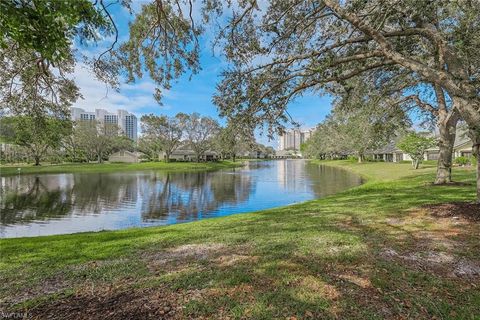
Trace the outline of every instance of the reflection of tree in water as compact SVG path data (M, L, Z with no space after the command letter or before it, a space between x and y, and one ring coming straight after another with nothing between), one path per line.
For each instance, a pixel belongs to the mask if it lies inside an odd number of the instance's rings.
M75 210L85 214L100 213L109 209L115 209L128 204L132 204L137 201L138 189L138 183L139 177L135 174L74 174L71 192L72 196L75 202Z
M277 163L277 178L282 187L293 193L307 190L312 190L316 197L319 198L327 196L357 185L361 183L361 178L345 170L332 167L319 165L299 160L285 160Z
M211 189L215 200L221 204L230 204L234 205L247 200L249 196L253 191L254 186L251 179L250 175L236 174L233 172L229 173L225 172L224 173L213 176L211 182Z
M235 204L246 200L251 192L252 186L250 177L246 175L229 174L225 172L191 172L187 173L181 173L157 174L151 177L143 186L142 193L144 197L144 201L142 204L142 217L147 220L165 218L174 213L177 220L193 220L198 218L202 214L207 214L217 209L224 204Z
M109 210L134 210L138 199L138 194L142 195L141 211L143 219L154 219L165 218L170 214L175 214L175 218L183 220L189 220L197 218L199 214L204 214L214 211L224 204L235 204L247 199L251 191L251 181L249 176L233 174L229 174L225 172L192 172L188 173L169 173L101 174L70 174L8 177L2 178L1 223L10 224L21 221L42 220L49 218L57 218L71 214L82 215L99 214Z
M347 171L332 167L312 164L306 164L304 168L305 172L305 178L309 180L313 191L318 198L328 196L351 187L359 185L362 182L360 177Z
M108 174L64 174L62 175L18 176L4 178L1 191L2 196L1 205L1 224L9 224L21 221L42 220L49 218L58 218L72 213L88 215L94 213L98 214L108 209L115 209L137 201L137 187L138 177L134 175Z
M105 174L81 174L31 175L7 177L1 177L0 223L5 224L22 223L33 220L45 220L49 218L58 218L69 215L83 215L100 214L110 211L139 212L143 220L171 219L185 221L192 220L213 213L223 206L234 206L247 200L254 190L256 178L240 169L238 173L234 171L168 173L154 172L140 172ZM266 179L276 179L289 193L308 189L313 191L317 197L323 197L360 183L360 178L346 171L324 166L306 164L301 161L275 162L277 173ZM273 166L273 163L255 163L250 166L260 169ZM271 171L265 171L269 176Z
M66 215L72 210L72 202L68 193L59 184L46 178L37 176L26 179L22 177L10 177L2 178L0 209L1 208L0 220L2 224L10 224L21 221L23 222L37 219L39 220Z

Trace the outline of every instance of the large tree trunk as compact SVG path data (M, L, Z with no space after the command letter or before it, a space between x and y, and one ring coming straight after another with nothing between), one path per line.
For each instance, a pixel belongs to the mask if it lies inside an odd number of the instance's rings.
M472 147L473 154L476 158L477 168L477 174L476 178L477 184L477 203L480 204L480 132L470 130L469 135L472 139L473 143L473 149Z
M472 139L473 145L473 153L476 154L477 159L477 182L476 186L477 190L477 197L476 201L480 204L480 165L478 164L480 161L479 157L480 149L480 103L478 99L470 98L472 99L467 99L457 96L455 96L452 98L455 105L459 111L461 118L467 123L469 130L468 135Z
M363 161L363 156L360 152L358 155L358 163L362 163Z
M480 145L477 145L476 148L476 153L477 171L477 203L480 204Z
M452 169L452 161L453 151L456 133L456 127L459 119L456 111L454 109L451 114L445 113L440 113L438 119L437 124L439 131L439 154L437 166L437 172L435 182L435 184L443 184L448 183L452 181L451 173Z
M40 156L36 155L34 155L34 159L35 163L34 165L36 166L40 166Z

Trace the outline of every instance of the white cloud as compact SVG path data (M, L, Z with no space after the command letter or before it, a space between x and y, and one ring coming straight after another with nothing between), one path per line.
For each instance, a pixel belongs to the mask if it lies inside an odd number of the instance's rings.
M79 63L76 67L73 77L81 92L83 99L78 99L74 106L92 111L96 108L100 108L112 111L123 109L138 115L139 109L159 106L153 97L153 93L156 85L150 80L143 80L137 83L129 84L121 84L119 93L104 83L96 79L90 70L85 64ZM166 91L164 95L168 96L170 92ZM161 109L168 109L168 107L164 107Z

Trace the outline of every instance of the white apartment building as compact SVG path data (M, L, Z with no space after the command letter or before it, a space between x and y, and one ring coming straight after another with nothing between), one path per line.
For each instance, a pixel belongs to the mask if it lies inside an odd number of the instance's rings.
M95 109L95 112L85 111L84 109L76 107L71 107L71 121L98 121L102 123L112 124L116 124L128 138L136 141L138 136L138 122L136 116L130 113L125 110L119 110L115 113L110 112L104 109Z
M299 151L302 143L309 139L313 131L311 130L291 129L287 131L283 135L279 135L279 150L294 150Z

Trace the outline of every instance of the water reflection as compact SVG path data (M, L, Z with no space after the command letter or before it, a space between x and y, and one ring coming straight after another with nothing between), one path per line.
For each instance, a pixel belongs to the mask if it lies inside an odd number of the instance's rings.
M1 177L0 226L0 237L30 236L68 233L106 229L119 229L134 226L144 226L176 223L201 219L203 218L264 209L325 196L359 184L361 179L345 171L311 164L301 160L283 160L279 161L249 163L248 167L212 172L190 172L170 173L150 171L118 173L92 173L29 175Z

